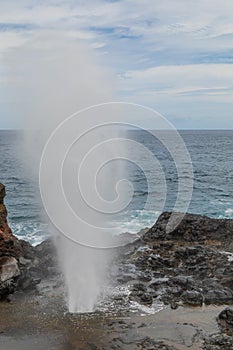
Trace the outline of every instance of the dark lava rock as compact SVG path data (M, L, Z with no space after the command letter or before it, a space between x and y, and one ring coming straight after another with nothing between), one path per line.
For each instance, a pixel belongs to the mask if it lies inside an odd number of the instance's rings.
M192 306L206 304L231 304L233 301L233 280L232 276L233 266L233 262L229 258L229 254L224 253L224 250L230 242L232 233L232 224L233 220L218 220L192 214L186 214L180 225L174 228L174 231L166 232L166 226L172 213L163 213L154 226L142 235L142 242L143 248L137 246L127 258L130 265L134 266L138 277L140 273L148 275L151 279L136 278L135 271L131 280L143 281L146 288L143 293L148 294L154 298L158 298L166 304L172 304L173 302L180 305L181 303ZM136 296L140 303L140 295L136 295L136 291L132 291L131 298ZM179 217L180 213L175 213L175 218ZM129 278L127 282L131 282Z
M37 285L44 279L52 277L60 278L60 273L58 269L57 254L56 256L55 248L51 239L47 239L40 244L35 247L33 247L28 243L24 241L21 241L22 249L22 257L19 259L21 274L18 281L17 290L30 291L36 288Z
M172 301L170 305L172 310L176 310L179 306L176 302L173 301L173 303Z
M233 307L229 307L225 309L219 314L219 315L217 319L218 324L222 332L227 334L231 336L233 336Z
M226 334L215 334L204 338L204 343L202 347L203 350L232 350L233 348L233 337L225 335Z
M185 215L182 213L177 213L165 212L160 215L157 221L141 238L145 241L150 241L163 240L167 241L172 240L172 241L203 242L210 240L216 240L225 244L228 242L229 244L232 242L233 230L233 220L223 219L215 219L204 216L186 213ZM182 221L179 223L181 217L183 217Z
M152 350L177 350L177 348L170 346L166 344L162 341L156 341L150 338L150 337L146 337L136 342L137 348L139 349Z
M180 286L184 288L192 287L195 283L194 279L190 276L187 276L179 275L171 278L171 282L176 285Z
M36 287L41 281L41 279L36 277L33 277L33 275L29 273L25 272L23 272L17 284L17 290L26 291L24 292L34 290Z
M28 242L24 240L20 240L21 249L22 253L21 256L26 259L34 259L35 257L35 248Z
M201 306L203 302L203 296L200 292L193 290L195 291L186 291L182 294L181 298L184 303L185 304L193 306Z
M222 285L229 288L232 292L233 290L233 276L228 276L226 277L222 277L220 281L221 285Z
M151 350L179 350L173 346L165 344L163 341L156 341L147 336L140 339L132 341L123 339L124 338L118 337L114 338L108 348L104 348L103 350L111 349L116 350L132 349L132 350L136 349Z
M137 283L132 286L130 295L129 297L131 301L136 301L144 305L151 305L153 302L153 295L148 291L146 286L145 285L141 283Z
M135 283L131 288L132 291L142 292L146 292L147 290L147 288L144 284L140 283Z
M1 182L0 185L0 204L4 204L4 198L6 194L5 187Z
M55 250L51 240L47 240L36 247L31 246L29 243L23 240L18 240L12 233L7 221L7 211L4 204L5 190L5 186L0 183L0 298L6 298L8 294L13 293L16 289L25 291L34 289L41 279L45 278L51 275L57 274L57 260Z
M53 243L52 239L47 239L40 244L35 247L35 255L37 259L37 262L34 267L38 275L42 277L52 275L58 273L58 262L56 250Z
M233 297L232 293L230 289L226 288L220 286L220 289L212 289L208 291L207 292L204 296L204 300L205 304L214 304L218 305L225 304L231 304L233 301Z

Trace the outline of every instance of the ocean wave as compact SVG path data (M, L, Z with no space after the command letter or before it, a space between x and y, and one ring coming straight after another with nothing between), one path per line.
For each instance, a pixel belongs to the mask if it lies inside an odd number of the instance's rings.
M13 233L17 238L22 239L27 241L34 246L39 244L43 241L49 237L48 226L48 225L41 223L33 223L29 222L15 223L11 222L9 223Z
M228 208L225 210L224 217L224 218L229 219L233 219L233 208Z
M117 221L114 221L111 226L115 234L120 234L125 232L135 234L139 232L144 228L153 226L157 220L161 212L149 210L129 210L118 218ZM40 243L44 240L50 236L48 225L38 221L36 221L32 218L27 218L26 222L24 217L17 217L17 220L12 220L8 221L13 232L19 239L23 239L28 241L34 246ZM208 211L200 214L209 216L214 218L225 219L233 219L233 207L228 207L228 208L220 210L216 208L216 210Z
M142 229L146 227L151 227L156 221L160 213L161 212L149 210L132 210L127 212L119 218L118 218L117 222L115 222L117 229L116 228L117 233L127 232L133 234L137 233Z

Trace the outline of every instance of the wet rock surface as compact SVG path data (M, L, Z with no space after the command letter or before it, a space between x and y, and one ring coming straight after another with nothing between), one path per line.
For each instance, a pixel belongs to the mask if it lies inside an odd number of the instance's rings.
M163 241L171 241L198 242L204 244L214 240L223 247L228 247L232 249L233 220L223 219L215 219L200 215L186 213L185 215L182 213L178 213L164 212L158 219L156 223L142 236L145 241L154 241L158 240ZM182 217L182 221L177 225L180 220Z
M199 306L213 304L218 305L233 304L233 261L230 250L226 254L222 249L224 242L225 236L213 231L211 236L205 232L207 226L206 221L210 222L214 219L213 228L219 227L215 219L204 218L198 215L186 214L180 227L176 228L180 234L166 233L166 223L170 218L169 213L163 213L156 224L133 243L125 246L120 253L120 262L115 262L119 265L118 273L114 277L119 285L129 286L129 301L135 301L140 304L148 306L152 305L154 301L160 301L174 309L180 305ZM33 290L42 280L55 277L62 279L59 272L55 250L51 240L47 240L35 247L24 241L19 241L21 251L21 255L18 260L21 273L18 283L18 290ZM198 229L198 234L194 237L202 237L201 241L187 241L185 227L187 221L188 230L192 224ZM224 228L228 228L228 235L230 235L231 220L223 220ZM208 241L202 239L208 235ZM194 228L191 235L194 236Z
M233 348L233 338L229 336L221 334L217 334L207 337L204 338L204 343L202 347L203 350L232 350Z
M233 308L232 306L223 310L219 315L217 319L219 326L222 332L227 334L228 335L233 336Z
M156 349L170 350L191 348L208 350L225 349L233 349L232 335L233 317L232 307L225 305L232 305L233 299L233 248L232 244L233 226L233 220L217 220L192 214L186 214L180 224L173 231L166 228L172 213L163 213L153 227L148 230L143 230L137 239L132 243L120 248L116 263L118 267L117 271L111 273L117 287L127 290L128 294L113 296L113 309L119 308L120 312L128 313L133 303L139 306L145 307L149 310L157 303L167 305L169 313L165 322L160 325L159 314L154 314L152 319L144 318L144 322L132 322L131 318L125 321L119 320L111 321L107 319L102 328L106 330L107 347L100 342L96 345L97 340L85 342L83 349ZM33 305L33 312L38 309L42 318L50 312L49 318L51 323L60 324L65 316L66 308L63 301L64 288L62 275L59 270L57 258L52 240L47 240L34 248L27 242L14 237L7 223L7 213L3 202L5 194L5 188L0 185L0 295L2 299L16 291L22 297L27 296ZM164 330L168 317L183 309L191 310L206 307L206 305L221 305L224 309L214 321L219 327L214 334L206 334L198 324L173 321L174 327L174 333L170 330L167 339ZM82 345L67 345L61 349L82 349ZM58 311L59 319L54 320L52 315ZM175 223L180 214L175 212L173 219ZM95 329L98 334L100 325L95 323ZM31 309L30 302L25 308L29 308L29 315Z
M19 278L17 286L17 290L27 291L31 291L37 289L37 285L46 280L53 278L62 279L61 274L58 268L58 263L54 246L52 240L48 239L35 247L30 246L26 241L20 241L22 249L22 254L19 259L19 263L21 272L21 276Z
M159 299L166 304L170 304L173 308L177 305L181 305L200 306L204 304L215 304L219 305L232 304L233 300L233 284L232 282L233 262L230 242L233 235L233 227L232 220L218 220L191 214L186 214L181 224L168 234L166 228L172 213L164 213L159 218L156 224L141 236L141 246L133 248L128 256L128 266L134 266L134 277L131 279L132 283L135 278L143 282L143 287L138 288L137 284L131 288L131 298L143 303L145 302L152 303L154 299ZM130 273L126 271L127 279L128 284L130 281ZM228 254L223 250L227 244ZM179 217L180 213L175 213L175 218Z
M175 310L181 306L186 307L202 307L206 305L231 305L233 301L233 247L232 243L233 231L233 220L218 220L192 214L186 214L181 223L172 232L171 227L167 232L167 225L172 213L163 213L153 227L143 233L137 246L131 246L128 253L124 255L123 260L125 279L119 278L119 282L130 284L130 300L148 306L157 301L161 301L166 305L170 305L171 309ZM213 336L203 337L203 349L233 349L233 312L231 306L218 315L218 323L221 331ZM175 212L173 220L175 225L180 214Z

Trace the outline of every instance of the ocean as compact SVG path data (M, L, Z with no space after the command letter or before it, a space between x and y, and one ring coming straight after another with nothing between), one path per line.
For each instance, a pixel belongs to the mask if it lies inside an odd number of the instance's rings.
M233 218L233 130L184 130L179 132L190 154L193 168L194 184L192 196L188 211L192 213L202 214L217 218ZM7 206L9 223L15 235L35 245L44 240L48 235L48 228L42 219L44 213L37 182L32 179L25 166L24 160L25 156L20 151L19 145L22 135L19 131L12 131L0 130L0 182L5 183L7 194L5 202ZM134 187L134 194L131 202L126 211L119 216L117 224L119 232L130 232L135 233L146 227L153 225L159 214L157 203L161 202L160 179L156 178L150 163L145 156L143 170L137 166L129 164L129 179ZM175 162L162 144L147 132L133 130L129 132L130 138L143 145L153 153L159 161L165 176L167 188L167 192L164 210L172 210L176 199L178 187L178 176ZM148 192L148 182L155 184ZM150 197L150 202L145 209L148 193ZM147 171L147 177L142 171Z

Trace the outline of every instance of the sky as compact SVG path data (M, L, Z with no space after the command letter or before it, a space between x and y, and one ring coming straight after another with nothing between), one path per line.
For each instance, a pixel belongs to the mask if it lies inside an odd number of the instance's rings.
M6 66L6 58L9 53L13 54L42 31L53 30L66 33L72 40L85 43L94 50L99 62L110 71L114 77L116 90L116 100L138 103L153 108L162 114L178 129L210 129L214 128L233 129L233 0L227 0L123 0L45 0L0 0L0 64L0 124L0 128L20 128L20 117L17 112L13 97L15 93L16 79Z

